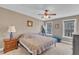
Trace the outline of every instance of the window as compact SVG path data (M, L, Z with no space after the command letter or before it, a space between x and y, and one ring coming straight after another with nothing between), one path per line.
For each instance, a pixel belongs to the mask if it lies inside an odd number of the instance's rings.
M72 33L76 31L76 25L75 27L76 23L76 20L66 20L65 22L64 20L63 29L63 36L66 37L72 37L73 36Z
M48 22L50 23L46 23L46 33L47 35L51 35L52 33L52 23Z

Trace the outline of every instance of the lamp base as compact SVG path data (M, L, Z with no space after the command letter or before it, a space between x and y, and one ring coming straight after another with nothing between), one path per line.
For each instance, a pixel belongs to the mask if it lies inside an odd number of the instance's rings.
M10 34L10 41L13 37L13 35L11 31Z

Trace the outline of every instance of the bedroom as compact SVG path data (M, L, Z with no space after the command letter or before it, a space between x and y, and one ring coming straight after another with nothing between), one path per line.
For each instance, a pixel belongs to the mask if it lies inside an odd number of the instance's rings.
M3 41L3 39L9 38L9 34L8 29L9 26L14 25L16 29L15 33L14 34L15 38L17 36L19 36L19 34L28 33L33 33L31 34L36 36L37 34L34 33L40 33L41 29L41 25L47 26L45 27L46 33L44 34L48 37L49 36L55 36L62 39L60 43L57 43L57 46L51 49L47 49L49 50L45 52L47 53L43 53L48 55L51 54L61 55L65 54L65 55L67 54L72 55L72 32L79 32L78 30L79 28L77 24L78 24L79 23L78 20L79 16L78 15L79 11L78 13L79 8L78 10L79 5L70 5L72 4L68 5L70 4L65 5L64 3L64 5L58 4L60 5L53 4L49 5L45 5L41 4L40 6L40 4L36 5L32 5L28 4L29 5L24 4L23 6L22 4L16 5L18 4L12 5L7 5L9 4L5 5L0 5L0 30L1 34L0 32L1 39L0 43L0 47L2 50L4 46ZM43 21L45 20L41 20L41 16L37 14L43 13L42 12L46 9L50 10L54 13L55 11L56 15L55 16L51 16L51 19L47 20ZM65 19L66 20L70 21L66 23L69 24L70 24L70 28L72 24L72 26L76 29L72 30L74 29L72 27L70 33L69 30L67 34L63 29L64 28L66 28L62 25L65 23ZM21 50L24 55L25 53L24 54L25 48L23 52L20 47L18 50L17 48L15 52L13 49L13 51L6 53L9 54L15 54L13 53L17 54L20 53L21 55L21 52L16 52ZM28 21L32 24L30 28L29 25L27 23ZM63 37L64 34L62 33L65 32L66 36L70 36L68 37ZM75 20L75 18L77 23L75 24ZM66 9L64 8L62 7L66 7ZM76 24L77 25L76 28L75 27ZM64 49L63 47L64 45ZM26 7L28 8L25 8ZM72 9L74 10L71 10ZM64 11L61 11L62 10Z

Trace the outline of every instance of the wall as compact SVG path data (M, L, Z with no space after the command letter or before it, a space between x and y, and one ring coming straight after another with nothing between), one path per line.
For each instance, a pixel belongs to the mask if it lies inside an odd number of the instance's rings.
M52 24L53 28L53 32L52 33L55 37L55 35L61 37L63 40L68 41L72 41L72 39L68 38L64 38L63 35L63 20L73 19L77 19L77 30L75 31L79 32L79 16L70 16L68 17L60 18L48 21L45 22L52 22L53 26ZM59 24L59 28L55 28L56 23L57 24Z
M54 19L53 24L53 35L56 36L54 35L58 36L61 36L62 34L62 20L55 21ZM56 24L59 24L59 28L56 28Z
M8 28L10 25L14 25L16 27L16 33L25 33L25 32L39 33L40 32L40 29L42 24L42 21L39 20L29 16L23 15L0 7L0 35L2 37L2 36L6 36L7 35ZM33 21L33 27L27 27L26 21L27 22L27 20L32 20ZM1 37L0 40L2 39ZM0 43L1 45L2 43ZM4 38L4 37L3 38ZM0 41L1 42L1 41Z
M77 31L79 34L79 16L76 16L77 22Z

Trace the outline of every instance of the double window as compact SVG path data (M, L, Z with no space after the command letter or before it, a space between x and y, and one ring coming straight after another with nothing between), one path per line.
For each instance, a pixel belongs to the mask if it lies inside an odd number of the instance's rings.
M75 32L76 32L76 20L72 19L70 20L65 20L63 23L63 36L66 37L72 37L73 36L72 33Z

